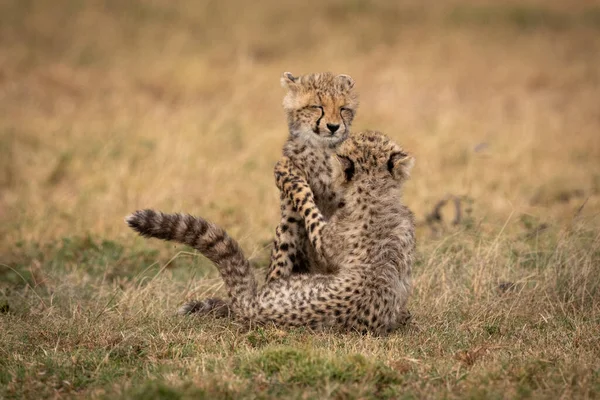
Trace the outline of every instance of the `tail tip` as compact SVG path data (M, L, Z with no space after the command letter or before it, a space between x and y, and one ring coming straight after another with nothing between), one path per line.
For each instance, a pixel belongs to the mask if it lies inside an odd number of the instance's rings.
M124 222L131 228L141 233L142 230L146 223L145 221L150 217L152 217L154 213L152 210L138 210L128 215L124 218Z
M141 211L139 210L128 215L124 218L124 222L130 227L133 228L138 225L139 219L141 215Z
M177 310L176 314L181 316L188 315L204 310L207 306L201 301L193 300L186 303L179 308Z
M124 218L124 222L131 227L133 222L135 221L135 213L133 213L128 215Z

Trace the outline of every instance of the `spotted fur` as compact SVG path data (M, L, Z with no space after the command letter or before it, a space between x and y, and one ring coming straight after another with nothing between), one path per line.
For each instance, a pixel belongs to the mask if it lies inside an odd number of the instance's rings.
M382 134L375 132L365 132L352 137L343 143L337 151L333 168L333 186L343 194L346 206L337 211L328 222L318 208L308 182L290 161L284 158L276 167L277 182L284 195L291 200L294 210L299 213L314 245L328 262L339 267L337 274L295 274L286 279L275 279L258 289L248 262L237 243L216 225L201 218L178 214L164 214L150 210L138 211L126 218L128 225L144 236L185 243L195 248L216 264L228 290L230 301L228 310L239 320L257 323L274 323L281 326L305 326L313 328L331 328L343 331L353 330L378 334L390 332L406 322L410 315L405 308L410 291L410 274L415 245L413 213L401 203L401 185L408 176L414 160L405 151ZM210 309L209 300L190 303L182 308L182 312L192 312L196 309Z

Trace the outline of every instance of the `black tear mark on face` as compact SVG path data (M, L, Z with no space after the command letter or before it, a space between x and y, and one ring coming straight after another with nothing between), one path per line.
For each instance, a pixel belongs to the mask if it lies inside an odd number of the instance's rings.
M355 167L354 163L349 157L343 156L338 156L338 158L342 166L343 171L344 173L345 181L347 182L351 181L354 176L355 172Z
M314 132L318 134L319 132L319 126L321 121L324 116L324 110L322 106L310 106L309 108L313 109L317 109L320 111L320 115L316 122L315 126L313 129Z
M316 121L315 125L313 128L313 132L317 134L318 136L319 132L319 126L321 121L325 114L324 109L322 105L323 103L321 97L317 94L318 105L312 105L308 107L311 109L316 110L320 110L320 115Z

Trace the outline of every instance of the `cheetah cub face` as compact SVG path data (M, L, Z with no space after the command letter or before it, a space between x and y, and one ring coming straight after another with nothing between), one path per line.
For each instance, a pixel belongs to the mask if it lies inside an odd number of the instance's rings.
M414 164L414 158L401 147L379 132L371 131L366 131L353 135L341 145L336 151L333 163L333 179L334 185L340 192L345 193L356 191L362 197L368 195L380 197L395 196L394 191L400 189L403 182L410 177L410 172Z
M288 118L289 130L292 138L302 140L318 146L335 146L344 140L348 136L358 103L358 96L353 89L354 85L353 79L347 75L335 75L331 73L318 73L295 77L290 72L285 72L281 79L281 84L287 91L283 102L283 106Z

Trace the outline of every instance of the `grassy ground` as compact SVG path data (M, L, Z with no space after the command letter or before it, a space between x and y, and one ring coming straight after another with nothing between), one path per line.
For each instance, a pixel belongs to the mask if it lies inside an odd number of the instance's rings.
M245 398L421 398L600 397L600 4L587 1L461 1L396 3L379 0L304 1L290 6L278 1L106 0L8 0L0 5L0 397ZM199 214L223 225L238 239L259 270L268 262L268 245L278 219L278 198L271 171L286 135L278 76L288 70L294 73L329 70L354 76L363 102L354 129L377 128L414 152L418 161L404 198L419 218L419 257L414 269L413 326L386 338L261 328L247 330L229 321L176 318L172 312L187 298L216 294L223 289L214 267L188 249L136 238L121 221L128 212L144 207ZM442 207L442 223L425 222L434 205L448 193L461 198L461 223L452 227L452 205Z

